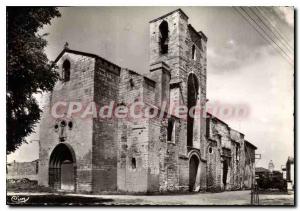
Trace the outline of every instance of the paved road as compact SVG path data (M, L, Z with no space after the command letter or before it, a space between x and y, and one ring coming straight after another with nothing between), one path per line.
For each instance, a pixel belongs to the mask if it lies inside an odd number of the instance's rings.
M229 191L231 192L211 193L202 193L178 195L153 195L149 196L139 195L96 195L74 194L65 194L61 195L57 194L41 193L8 193L7 201L15 204L16 202L23 204L20 201L27 199L26 204L42 204L47 203L48 205L60 203L58 204L70 204L75 205L79 203L82 204L107 205L250 205L250 191ZM260 205L293 205L294 201L294 196L285 194L268 195L260 195ZM12 202L12 195L14 197ZM18 198L21 200L18 202Z

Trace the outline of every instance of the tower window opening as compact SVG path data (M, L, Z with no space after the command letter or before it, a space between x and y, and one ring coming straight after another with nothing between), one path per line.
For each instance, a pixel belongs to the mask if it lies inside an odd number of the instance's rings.
M162 22L159 27L160 35L159 43L160 45L160 52L161 54L165 54L168 53L168 43L169 39L168 34L169 36L168 23L166 21L162 21Z
M63 81L66 82L70 80L70 64L69 60L65 60L62 67L63 71Z

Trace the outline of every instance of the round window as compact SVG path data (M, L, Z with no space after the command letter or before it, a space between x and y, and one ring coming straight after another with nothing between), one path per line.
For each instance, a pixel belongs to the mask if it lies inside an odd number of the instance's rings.
M61 126L64 127L66 126L66 122L64 120L61 122Z

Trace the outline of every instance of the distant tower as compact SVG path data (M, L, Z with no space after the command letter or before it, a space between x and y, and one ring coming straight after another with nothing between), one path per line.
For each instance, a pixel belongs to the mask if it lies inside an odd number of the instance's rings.
M268 168L270 172L273 172L274 168L274 165L272 160L271 159L268 165Z

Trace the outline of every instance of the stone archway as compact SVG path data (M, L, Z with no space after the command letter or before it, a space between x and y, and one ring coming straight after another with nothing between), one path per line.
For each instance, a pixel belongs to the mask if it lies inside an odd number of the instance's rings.
M192 155L191 156L189 162L189 191L193 192L194 191L198 191L198 190L200 187L199 174L200 176L199 167L200 162L199 157L194 154Z
M59 143L53 150L50 156L49 167L49 186L57 190L70 191L75 191L76 189L76 160L74 151L70 145L63 143Z

